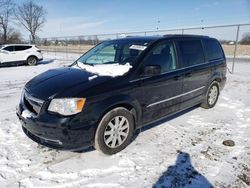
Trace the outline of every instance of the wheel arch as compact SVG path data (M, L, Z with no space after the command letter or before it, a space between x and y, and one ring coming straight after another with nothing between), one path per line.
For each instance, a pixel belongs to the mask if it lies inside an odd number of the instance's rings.
M119 95L121 96L112 97L105 100L98 106L98 109L103 109L97 114L99 114L97 126L97 128L99 124L103 117L110 111L116 108L121 107L122 107L130 111L132 114L134 118L134 126L135 130L137 127L141 122L142 117L142 113L140 105L138 101L134 99L129 96Z
M210 78L208 83L207 86L207 90L211 84L215 81L219 83L218 87L219 86L220 88L220 84L222 81L222 76L219 72L215 72Z
M28 56L27 54L26 61L31 57L35 57L37 60L38 62L38 57L37 56L33 54L29 54Z

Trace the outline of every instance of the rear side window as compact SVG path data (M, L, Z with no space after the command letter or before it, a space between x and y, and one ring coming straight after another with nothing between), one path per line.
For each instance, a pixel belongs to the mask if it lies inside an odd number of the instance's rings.
M14 46L8 46L3 49L3 50L11 52L14 51Z
M26 50L31 48L31 46L15 46L15 51L21 51Z
M178 42L179 43L179 47L181 52L183 61L183 65L181 66L185 67L200 64L205 62L204 54L202 44L200 40L183 40Z
M224 58L224 55L221 47L218 41L213 39L208 39L204 40L206 50L206 54L209 61Z

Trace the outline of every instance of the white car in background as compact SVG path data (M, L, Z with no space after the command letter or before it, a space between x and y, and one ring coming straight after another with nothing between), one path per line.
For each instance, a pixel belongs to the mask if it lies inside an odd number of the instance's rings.
M39 60L40 62L43 58L41 51L35 45L17 44L6 44L4 45L0 45L0 66L13 65L27 64L30 65L36 65Z

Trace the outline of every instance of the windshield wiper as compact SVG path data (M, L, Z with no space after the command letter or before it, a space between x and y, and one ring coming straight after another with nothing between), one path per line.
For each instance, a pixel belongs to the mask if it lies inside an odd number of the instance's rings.
M102 63L103 64L111 64L120 63L116 61L110 61Z
M88 65L93 66L95 64L89 64L91 63L77 61L76 63L78 67L80 67L79 64L80 63L85 64L83 65Z

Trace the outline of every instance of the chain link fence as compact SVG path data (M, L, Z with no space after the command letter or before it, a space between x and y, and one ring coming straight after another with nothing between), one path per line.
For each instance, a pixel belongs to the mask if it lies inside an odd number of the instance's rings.
M236 24L234 25L225 25L197 27L184 28L180 28L161 30L152 31L136 32L123 33L105 34L91 35L73 36L61 37L43 38L38 41L37 44L42 51L51 58L69 61L73 61L82 54L84 53L97 44L103 41L131 36L151 36L156 35L179 34L192 34L205 35L217 38L221 43L224 49L228 62L230 72L234 72L235 67L235 63L242 61L250 61L250 24Z

